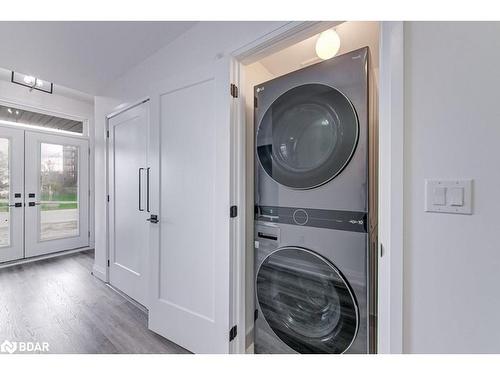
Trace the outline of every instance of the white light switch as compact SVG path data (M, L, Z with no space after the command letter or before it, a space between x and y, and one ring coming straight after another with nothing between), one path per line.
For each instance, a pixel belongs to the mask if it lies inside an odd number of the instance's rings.
M454 213L461 214L472 214L472 180L425 180L425 211L430 212Z
M446 188L441 186L436 186L435 188L434 186L433 197L433 205L446 205Z
M452 206L463 206L464 202L464 188L462 187L449 187L447 196L448 196L448 203Z

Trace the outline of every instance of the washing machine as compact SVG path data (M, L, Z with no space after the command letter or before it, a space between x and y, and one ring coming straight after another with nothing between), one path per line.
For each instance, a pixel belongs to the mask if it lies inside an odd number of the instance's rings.
M342 231L325 228L263 222L258 222L255 227L256 256L255 261L255 289L256 303L254 333L254 353L336 354L347 353L363 354L368 352L367 275L366 251L367 233L360 231Z
M255 297L256 301L254 340L256 353L368 353L368 347L368 151L368 48L362 48L255 86Z

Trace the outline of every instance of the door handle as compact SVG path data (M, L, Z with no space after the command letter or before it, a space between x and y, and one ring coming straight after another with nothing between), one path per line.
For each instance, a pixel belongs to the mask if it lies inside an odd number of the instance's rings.
M32 207L33 206L39 205L42 203L38 202L30 202L29 201L28 206Z
M150 168L149 166L146 170L146 172L147 192L146 190L147 199L146 201L147 205L146 209L149 214L150 210Z
M9 204L8 207L22 207L22 203L18 202L19 203Z
M149 218L145 220L150 222L151 223L155 223L153 224L159 223L158 216L156 215L150 215L150 218Z
M141 187L141 171L145 169L143 168L139 168L138 171L138 208L139 211L144 211L144 210L141 205L142 196Z

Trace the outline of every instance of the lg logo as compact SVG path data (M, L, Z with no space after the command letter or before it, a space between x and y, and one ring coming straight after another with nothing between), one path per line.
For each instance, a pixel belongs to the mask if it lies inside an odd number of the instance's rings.
M49 352L49 343L45 342L12 342L6 339L0 346L0 352L5 353L12 354L16 352L27 352L31 353L36 352Z

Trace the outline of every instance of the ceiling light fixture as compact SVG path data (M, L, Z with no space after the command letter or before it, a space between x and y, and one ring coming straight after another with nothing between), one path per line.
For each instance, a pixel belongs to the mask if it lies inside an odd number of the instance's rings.
M332 29L330 29L321 33L316 43L315 49L317 54L320 59L326 60L331 58L335 56L338 52L340 48L340 38L336 31Z
M12 83L18 84L23 86L28 87L32 90L34 89L40 91L51 94L53 93L53 83L42 80L33 76L20 73L12 71L11 80Z

